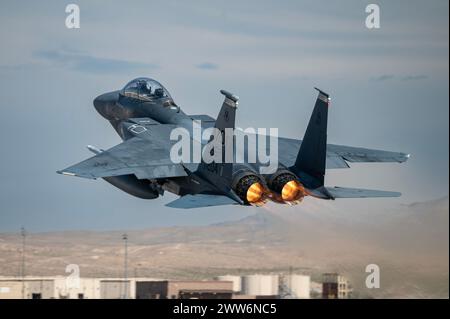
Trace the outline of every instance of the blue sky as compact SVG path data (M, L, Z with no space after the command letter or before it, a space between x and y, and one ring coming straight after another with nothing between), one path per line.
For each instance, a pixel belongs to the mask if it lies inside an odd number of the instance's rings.
M174 195L153 201L139 200L119 191L103 181L91 181L57 175L55 171L88 157L87 143L107 149L121 141L112 128L93 108L92 99L99 94L120 88L133 78L140 76L153 77L163 83L186 113L217 115L222 99L218 89L228 89L241 97L236 124L241 127L278 127L282 136L302 138L316 95L313 86L319 87L332 95L328 137L330 143L403 151L413 154L407 165L354 164L351 170L328 171L326 184L402 191L403 197L397 199L345 200L333 203L338 210L353 212L363 209L386 210L400 204L448 196L448 118L449 114L448 75L448 1L377 1L381 9L381 28L375 31L365 28L365 7L370 1L134 1L130 3L98 1L74 1L81 9L81 29L65 28L65 1L2 1L0 5L0 98L3 123L0 127L2 152L0 172L0 231L15 231L23 225L31 230L100 229L141 228L164 225L202 224L241 217L257 212L254 208L222 208L183 212L163 207ZM310 199L301 207L272 209L295 209L300 213L311 205L323 205Z

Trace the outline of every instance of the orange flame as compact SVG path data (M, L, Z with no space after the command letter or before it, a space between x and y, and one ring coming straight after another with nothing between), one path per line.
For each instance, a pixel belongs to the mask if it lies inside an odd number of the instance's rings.
M283 200L284 201L288 202L300 200L304 195L305 191L302 185L296 181L292 180L284 185L283 190L282 188L281 196Z
M264 193L264 188L259 182L255 182L257 183L254 183L248 188L246 196L248 203L252 204L256 204L262 201L263 201Z

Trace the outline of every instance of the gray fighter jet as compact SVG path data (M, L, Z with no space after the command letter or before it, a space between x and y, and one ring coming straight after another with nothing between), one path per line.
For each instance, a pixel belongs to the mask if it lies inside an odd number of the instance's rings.
M156 199L166 191L179 195L179 198L166 205L178 208L191 208L234 204L260 206L270 200L282 204L298 204L306 195L322 199L378 197L398 197L401 193L384 191L324 186L326 169L349 168L348 162L404 162L409 158L409 154L337 145L327 144L327 126L328 110L330 98L326 93L318 89L318 96L308 125L303 140L278 137L278 165L276 170L269 174L261 174L259 168L262 164L258 162L228 160L214 161L208 163L202 159L197 163L174 162L171 156L171 149L177 141L171 139L171 132L177 128L184 128L191 133L194 129L195 123L201 123L201 131L214 128L223 134L226 129L234 129L238 97L224 90L219 91L226 97L216 120L206 115L188 115L182 111L165 88L157 81L147 78L137 78L128 83L123 89L100 95L94 101L95 108L113 127L120 136L123 142L105 151L92 146L87 147L96 155L57 173L92 179L101 178L129 194L145 199ZM199 143L202 147L211 141L212 137L208 140L191 138L192 144Z

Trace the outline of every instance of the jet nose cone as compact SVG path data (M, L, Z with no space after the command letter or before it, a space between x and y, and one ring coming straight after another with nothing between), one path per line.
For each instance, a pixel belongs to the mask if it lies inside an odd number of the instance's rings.
M110 113L111 113L118 100L118 93L116 92L109 92L111 93L106 93L99 96L94 99L93 103L95 108L99 114L106 118L109 118Z
M95 98L93 102L94 106L98 113L104 117L108 117L108 111L109 105L114 103L111 94L107 93L99 96Z
M103 95L99 95L101 96L96 97L93 102L94 106L99 113L103 113L100 111L102 111L106 103L105 99L104 99Z

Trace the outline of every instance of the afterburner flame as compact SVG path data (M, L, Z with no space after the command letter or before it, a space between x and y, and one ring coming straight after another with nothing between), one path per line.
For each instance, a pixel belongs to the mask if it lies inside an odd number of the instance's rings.
M257 183L254 183L248 188L246 196L247 202L251 204L255 204L261 202L263 199L264 192L264 188L259 182L255 182Z
M282 199L287 202L294 201L301 199L304 195L304 189L302 185L296 181L294 180L293 180L286 183L283 188L281 194Z

